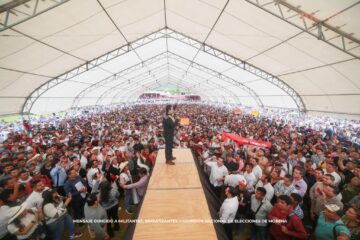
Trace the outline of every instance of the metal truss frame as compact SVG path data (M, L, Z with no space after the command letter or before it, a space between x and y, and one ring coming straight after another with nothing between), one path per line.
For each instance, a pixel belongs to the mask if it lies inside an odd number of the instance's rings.
M208 81L207 85L211 85L214 86L214 89L221 89L225 92L230 92L232 97L236 98L239 102L239 99L235 93L233 93L230 89L226 89L225 87L220 85L215 82L217 81ZM185 74L186 70L175 65L169 63L167 66L169 66L169 71L171 67L173 68L177 71L182 74ZM196 74L189 72L187 74L192 76L188 79L195 80L204 80L204 78ZM181 86L185 88L187 88L192 85L185 86L184 83L185 82L184 79L178 79L177 77L178 81L176 84ZM108 90L101 95L105 96L111 92L112 92L118 89L118 86L114 86L114 87ZM111 101L111 104L113 104L115 99L119 97L119 94L115 94ZM198 95L207 95L203 93L205 92L200 92L197 91L195 92L200 94ZM136 87L128 90L137 90ZM177 60L174 58L168 57L170 59ZM140 79L142 82L147 79ZM152 82L146 82L146 84L150 84ZM135 86L136 86L137 82L134 82ZM148 88L146 85L144 87ZM162 65L166 66L166 64ZM153 90L155 89L151 89L149 90ZM253 97L251 96L249 95L249 97ZM183 85L179 84L182 83ZM118 84L121 85L121 84L122 83Z
M142 73L133 77L131 80L127 79L114 86L113 86L102 94L97 102L98 104L101 100L101 98L110 94L127 83L133 82L133 84L138 84L148 79L147 73ZM110 77L111 78L106 78L94 84L77 96L73 103L73 107L78 107L80 99L92 91L98 89L98 87L106 85L110 82L116 81L120 78ZM183 71L184 75L187 74L192 75L191 80L194 80L194 76L201 79L209 85L211 82L216 89L220 88L229 93L240 102L239 97L230 90L223 87L212 80L206 79L196 74L189 72L188 73L183 69L171 64L167 65L172 67L178 70ZM207 69L207 73L211 76L227 82L233 85L236 80L229 82L229 78L219 78L220 73L205 67L198 64L195 64L193 67L199 70ZM167 59L171 59L183 63L187 64L191 61L187 59L173 53L169 52L165 55ZM240 84L236 84L244 90L249 93L249 97L253 97L260 107L262 103L259 97L251 89L244 86ZM141 66L135 65L126 69L121 72L117 73L117 76L125 78L127 74L140 67ZM161 54L147 60L147 64L151 64L157 61L160 61L164 58L165 54ZM190 85L185 87L190 91ZM159 69L167 64L158 67Z
M129 45L125 45L107 53L93 60L71 70L45 83L39 87L34 90L26 99L21 112L23 114L30 114L33 105L37 100L43 94L47 91L52 88L85 72L101 65L113 59L130 52L130 49L136 49L143 46L148 44L164 36L165 34L165 30L161 30L154 33L150 34L145 37L131 43L131 48Z
M299 111L306 111L305 106L299 94L287 84L276 77L254 66L227 54L174 31L168 28L165 28L150 34L142 38L103 55L78 67L73 69L66 73L47 82L36 89L28 96L22 108L22 114L29 114L34 104L40 96L50 89L85 72L111 60L152 42L161 38L172 38L186 44L199 49L204 52L222 60L228 62L234 66L256 75L280 88L288 94L294 101ZM85 96L86 94L100 86L104 86L108 82L114 81L117 77L124 76L128 72L144 68L149 61L153 62L157 61L155 57L162 54L175 55L178 60L180 59L190 66L207 73L219 79L242 88L252 96L260 107L264 106L260 98L253 89L248 87L244 84L221 73L184 58L168 51L157 55L154 57L147 60L144 60L129 68L116 73L89 86L83 90L75 98L72 107L76 107L80 100L80 98ZM150 70L148 73L154 77Z
M176 77L171 75L172 74L168 74L158 79L157 84L159 86L157 86L153 88L149 88L147 85L143 84L142 84L140 88L139 87L131 88L128 89L129 91L125 93L129 93L130 92L128 100L129 99L133 96L147 89L151 91L157 89L155 88L160 87L163 85L161 84L164 80L168 80L165 82L175 84L175 85L179 85L179 81L183 79L181 79ZM124 96L124 92L122 92L113 96L111 101L110 104L117 104L115 101L115 100ZM209 95L202 93L196 91L195 94L198 94L206 97L207 99L209 96ZM145 83L153 85L152 81Z
M236 58L228 54L209 46L208 46L188 37L184 37L184 36L178 33L173 30L168 30L167 37L175 39L196 48L201 48L203 52L207 53L211 55L229 63L236 67L237 67L253 74L269 82L283 90L292 98L300 111L306 111L305 105L299 94L291 87L283 81L275 76L270 74L263 70L250 64L245 61Z
M0 19L4 19L4 22L0 22L0 32L1 32L16 25L26 21L36 16L48 11L69 1L70 0L57 0L47 1L45 4L44 1L36 0L18 0L16 1L12 1L4 5L0 6ZM16 8L20 8L23 7L27 9L26 12ZM46 7L42 5L50 5ZM5 17L1 17L2 14ZM51 3L51 5L48 4Z
M218 95L214 94L208 95L203 92L194 91L194 94L198 94L199 95L203 98L205 95L205 99L214 99L214 98L218 100L220 96L224 101L226 100L224 95ZM128 99L130 99L133 97L135 98L142 93L144 89L140 88L134 88L128 92L126 93L130 93ZM175 77L173 77L170 75L168 76L170 76L167 82L165 83L171 83L177 85L179 85L179 82L183 80L183 79ZM124 94L123 92L122 94L114 96L114 99L111 103L112 104L116 104L115 99L119 98L125 95ZM145 84L144 87L145 88L149 88L147 85L151 85L151 82L148 82L146 86ZM154 87L149 89L152 91L158 89L156 88L158 87ZM183 71L186 71L184 68ZM218 91L218 90L216 91L221 92L223 91ZM158 85L162 86L161 84ZM231 97L233 96L228 96Z
M96 105L100 105L101 101L107 96L114 92L114 91L121 90L121 91L127 89L125 90L131 89L131 88L134 84L135 86L140 84L141 83L147 82L148 79L153 79L147 76L142 76L145 74L139 74L131 79L131 81L123 81L118 84L115 85L109 89L103 92L99 97L96 103ZM170 65L166 63L160 66L157 66L156 73L154 70L153 73L157 76L156 85L160 80L160 79L169 74ZM157 74L165 73L163 72L167 72L168 74L161 74L164 75L159 78ZM112 98L111 103L116 96L116 95Z
M77 107L81 99L91 92L98 89L99 87L104 86L111 82L119 80L119 79L124 77L125 83L133 82L138 83L135 79L142 76L144 76L138 80L144 81L145 76L142 75L149 75L146 73L142 73L136 76L131 79L125 79L126 75L132 72L143 68L143 63L138 63L128 68L116 73L116 74L103 79L89 86L79 93L75 98L72 105L72 109ZM183 59L181 63L189 63L189 60L170 52L164 52L149 59L144 61L148 65L162 60L163 59L167 59L171 58L171 59L179 61L179 59ZM113 86L108 90L103 93L102 96L108 95L122 85L124 82L117 85ZM221 74L215 71L211 72L207 72L214 77L217 77ZM251 91L253 94L253 98L256 94L250 88L246 88L245 91L249 92L251 97ZM196 65L197 68L200 65ZM199 67L198 70L202 70ZM196 75L193 72L192 75ZM217 87L221 87L219 84ZM257 99L261 102L259 98ZM219 78L222 80L224 79ZM206 80L208 79L203 79Z
M324 42L360 60L360 52L356 53L350 51L360 47L360 40L355 38L351 34L343 32L343 31L326 23L328 19L320 20L314 17L314 13L307 13L292 5L283 0L244 0L247 2L271 14L311 35ZM268 5L274 5L278 7L269 8ZM360 2L358 2L349 7L349 8L354 6Z
M208 85L213 84L215 90L216 89L220 88L227 92L231 92L231 95L239 101L240 101L236 94L233 93L230 89L226 89L225 87L220 85L215 82L217 81L211 81L191 72L188 72L188 75L192 75L190 79L193 81L197 78L201 81L201 79L204 83L206 81ZM100 103L101 99L102 98L110 94L120 88L122 91L122 88L125 84L130 82L129 80L125 82L122 82L116 85L111 87L110 89L105 91L99 98L99 99L96 104ZM168 72L171 70L170 68L176 69L184 75L186 73L185 69L183 69L175 65L168 63L170 64L164 64L160 66L158 66L156 70L158 70L166 66L168 66L164 69L169 71ZM132 78L131 81L135 84L146 81L149 78L145 76L143 78L144 73L142 73ZM169 59L178 60L174 57L172 57L171 52L170 57L166 57ZM192 85L187 85L189 86L183 86L183 87L188 89L189 90ZM253 97L250 94L249 97ZM116 96L115 94L114 99Z
M144 63L149 64L154 63L160 60L165 59L166 59L167 53L163 52L151 58L143 61L143 62L138 63L118 72L111 76L105 78L89 86L80 92L75 98L72 104L71 108L77 107L79 102L81 98L87 95L88 93L93 91L97 89L102 86L104 86L110 82L111 82L115 81L121 77L125 76L130 73L137 70L141 69L144 67Z

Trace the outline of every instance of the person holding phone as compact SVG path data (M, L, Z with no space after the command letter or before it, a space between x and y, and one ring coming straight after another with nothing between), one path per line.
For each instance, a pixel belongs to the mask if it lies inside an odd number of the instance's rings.
M71 217L67 212L66 208L72 200L71 193L65 198L59 195L56 190L46 191L43 194L44 201L42 206L45 219L46 225L50 232L54 240L58 240L62 239L63 231L65 226L68 231L70 239L80 238L82 235L82 233L75 233L75 229L73 221Z

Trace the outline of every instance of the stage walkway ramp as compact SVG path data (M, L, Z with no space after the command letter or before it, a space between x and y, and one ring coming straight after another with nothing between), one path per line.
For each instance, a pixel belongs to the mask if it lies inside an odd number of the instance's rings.
M156 162L139 215L138 220L143 222L137 222L133 238L136 240L146 240L154 239L158 240L179 239L207 239L205 240L217 239L216 232L212 220L193 157L190 149L173 149L173 154L176 158L175 165L169 165L165 164L165 152L163 149L159 151Z

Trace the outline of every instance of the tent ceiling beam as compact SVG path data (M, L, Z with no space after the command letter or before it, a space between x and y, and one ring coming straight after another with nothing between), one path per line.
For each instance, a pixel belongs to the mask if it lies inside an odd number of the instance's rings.
M54 0L50 1L30 0L16 0L0 6L0 19L4 19L4 22L0 22L0 32L17 25L39 15L52 9L60 5L69 1L70 0ZM23 7L30 9L29 13L25 13L16 8Z
M162 38L172 38L176 40L201 50L211 55L229 63L236 67L249 72L275 85L285 91L294 101L298 107L299 111L305 111L305 105L297 92L284 82L272 75L244 61L240 60L221 51L210 47L204 44L203 48L201 43L188 37L178 33L168 28L166 28L150 34L129 44L116 49L82 65L44 84L32 92L26 100L22 108L22 113L25 114L30 113L33 105L40 96L48 90L59 84L83 73L102 64L131 51ZM206 67L193 63L191 66L208 73L223 80L226 80L241 87L252 95L260 107L263 105L260 99L252 89L241 83L235 80L230 78L219 72L214 71ZM73 103L72 107L76 107L79 99L87 93L90 88L95 89L96 87L106 85L106 81L113 81L114 76L120 73L114 73L113 75L94 84L83 90ZM141 61L137 69L143 68L146 61ZM186 59L186 63L188 66L190 60ZM154 78L156 81L156 77L149 71ZM175 58L179 59L180 55ZM153 60L150 62L154 62L157 60ZM168 54L173 54L170 51Z
M216 89L223 89L224 92L230 92L232 97L236 98L239 101L238 97L231 91L230 91L222 86L216 83L216 82L211 81L207 84L209 85L216 86ZM183 73L185 73L186 70L178 67L174 65L171 65L171 67L176 68L182 72ZM183 79L179 79L180 78L172 77L178 79L178 81L183 83L182 87L187 88L190 86L184 85ZM203 93L203 91L199 91L195 90L192 92L196 93L200 93L199 92ZM114 97L114 99L118 98L118 94L115 94ZM114 88L110 90L115 90L119 88ZM135 85L137 84L135 83L134 83ZM194 75L196 74L191 74ZM146 83L148 83L147 81ZM150 81L149 83L151 83ZM135 87L134 89L136 89ZM250 97L252 97L251 95ZM105 94L104 95L105 97Z
M359 51L351 51L360 47L360 40L341 30L326 23L329 18L324 20L320 20L315 17L311 14L302 11L299 7L295 7L283 0L274 0L269 2L269 0L245 0L249 3L263 10L272 15L277 17L315 37L318 39L354 57L360 59ZM270 9L266 7L268 5L277 5L278 7ZM345 9L347 10L352 7L360 3L360 2L357 2ZM302 21L294 21L294 17L298 17L302 19ZM332 40L339 38L342 41L334 41Z
M181 74L185 74L185 69L179 67L172 64L164 64L162 65L157 67L156 71L157 70L161 69L161 71L159 71L159 73L167 71L174 71L171 69L174 69L181 73ZM126 82L122 82L114 86L107 90L99 97L99 101L97 102L98 104L100 100L101 101L102 96L106 96L119 89L122 90L123 85L130 82L127 81ZM137 85L139 81L140 82L146 81L146 80L150 78L146 78L140 77L144 75L143 73L141 74L136 76L132 78L131 83ZM229 91L229 90L218 84L214 81L210 81L209 80L208 85L213 84L214 88L219 89L217 88L221 88L225 90L223 91ZM198 80L204 80L204 78L193 73L188 73L188 75L195 76L196 78L191 77L191 81ZM190 86L191 85L187 85L186 87L189 92ZM235 94L230 94L234 97L238 99ZM116 95L114 95L115 99ZM172 59L175 60L177 59Z
M245 61L240 60L228 54L216 49L206 45L200 50L211 55L229 63L244 70L253 74L271 83L285 91L293 99L297 106L300 111L306 111L305 105L298 93L286 83L275 76L270 74L263 70L250 64ZM188 38L190 37L185 38L180 34L172 30L168 32L168 36L188 45L198 48L202 45L195 40Z
M99 57L93 60L71 70L51 80L55 82L55 84L48 84L48 82L42 85L33 91L29 96L25 102L22 108L22 114L29 114L34 104L39 97L44 93L59 84L69 80L87 71L97 67L111 60L127 53L130 51L130 45L134 49L141 47L150 43L156 40L165 35L165 31L158 31L136 41L135 41L129 45L122 46Z
M130 42L123 33L115 22L106 9L100 1L101 0L97 0L98 3L101 7L105 13L108 17L111 22L112 22L114 26L122 36L125 40L129 46L131 50L135 53L138 58L144 65L144 67L146 67L149 72L150 75L154 76L154 79L156 79L154 75L152 74L150 69L148 67L144 62L143 60L136 50L137 49L134 49L130 43Z

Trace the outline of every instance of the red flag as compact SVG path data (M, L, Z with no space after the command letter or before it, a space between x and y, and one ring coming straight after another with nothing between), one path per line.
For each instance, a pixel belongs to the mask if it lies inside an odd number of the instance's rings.
M227 132L223 132L222 135L222 140L229 139L236 141L239 145L250 145L262 148L269 148L271 147L271 143L269 142L258 140L246 138L244 138L238 135L226 133Z

